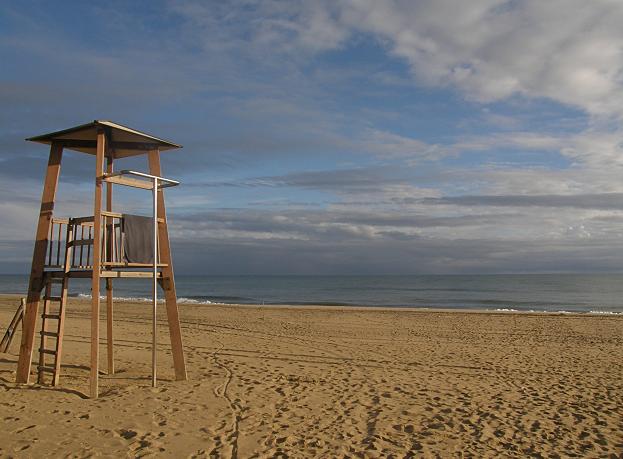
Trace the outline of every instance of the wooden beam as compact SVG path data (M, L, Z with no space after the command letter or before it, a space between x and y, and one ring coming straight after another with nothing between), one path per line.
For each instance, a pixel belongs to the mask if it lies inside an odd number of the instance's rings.
M114 360L113 321L113 282L111 278L106 278L106 294L107 330L107 354L108 374L114 374ZM111 212L112 210L113 198L113 188L112 183L106 183L106 211ZM109 175L113 173L113 156L112 154L107 157L106 171ZM112 254L113 252L113 240L111 234L107 239L107 253ZM111 231L115 231L113 227Z
M87 216L85 217L78 217L69 219L68 221L71 221L72 224L87 226L93 226L93 216Z
M153 275L151 271L101 271L100 278L153 278ZM72 278L92 278L92 269L78 271L74 270L67 273L67 277ZM63 278L63 271L52 271L45 274L54 278ZM158 278L162 278L162 273L158 272Z
M153 278L153 273L148 271L104 271L100 274L102 278ZM158 273L158 277L160 278L162 277L162 273Z
M164 197L164 193L161 188L157 193L157 209L158 215L165 220L159 227L158 236L158 241L160 248L160 261L168 265L161 268L162 275L166 282L161 283L168 288L164 289L167 315L170 335L175 374L177 380L186 380L187 376L184 357L183 347L177 302L175 285L168 230ZM157 149L148 152L148 158L150 174L157 176L162 176L160 160L160 153Z
M114 176L112 177L105 177L103 180L104 182L111 183L133 187L138 188L149 190L153 190L153 184L149 181L142 180L119 176Z
M72 247L79 246L84 246L91 245L95 242L94 241L93 239L83 239L79 240L76 240L72 241L67 244L68 245Z
M93 236L94 242L93 248L92 291L91 332L91 357L90 380L90 395L93 399L98 397L99 343L99 324L100 302L101 248L102 231L101 226L102 196L102 176L104 172L104 159L106 148L105 132L101 131L97 135L96 170L95 168L94 218L94 232Z
M13 338L15 334L17 326L21 323L23 328L23 319L24 311L26 303L26 298L21 298L20 304L13 317L9 325L5 334L0 342L0 352L8 352L10 346Z
M16 378L16 383L28 383L29 379L32 356L34 345L34 339L40 296L43 285L43 275L46 253L56 194L58 186L63 148L60 144L53 142L51 146L42 195L40 211L36 233L25 312L23 323L23 329Z
M153 267L153 264L149 263L122 262L102 262L102 266L121 268L119 267L140 268L146 268ZM167 265L163 263L158 263L158 267L163 267Z
M115 212L103 211L101 212L102 216L105 216L117 218L123 218L123 214L121 213ZM162 218L158 218L158 222L160 223L164 223L164 219ZM93 219L93 217L83 217L86 219Z
M158 143L140 142L116 141L112 141L110 150L112 155L116 156L113 151L117 149L130 150L134 150L149 151L159 147ZM66 139L64 140L58 140L59 144L68 149L77 148L88 148L97 149L97 141L89 140Z

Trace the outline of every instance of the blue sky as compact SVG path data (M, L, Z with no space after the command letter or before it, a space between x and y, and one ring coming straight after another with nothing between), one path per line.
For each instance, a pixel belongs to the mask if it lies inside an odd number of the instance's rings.
M465 3L446 0L253 1L214 2L189 0L136 2L4 2L0 7L0 178L0 272L28 272L47 148L22 141L26 137L104 118L182 143L184 150L163 154L164 172L185 185L168 193L176 267L179 273L242 274L337 274L586 271L620 271L623 264L622 116L623 112L623 5L619 2L473 0ZM92 214L93 157L70 152L64 157L58 215ZM149 198L133 192L120 192L118 211L149 212ZM128 166L145 169L144 160L128 161Z

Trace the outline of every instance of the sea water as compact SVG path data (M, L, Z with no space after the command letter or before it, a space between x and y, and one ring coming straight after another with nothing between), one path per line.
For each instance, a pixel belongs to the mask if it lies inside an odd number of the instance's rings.
M212 304L317 305L368 306L468 309L482 309L504 311L566 312L623 313L623 274L522 274L518 275L471 275L335 276L176 276L177 293L180 303ZM121 279L114 282L114 296L119 299L150 300L151 282L145 279ZM0 293L26 294L28 279L27 275L0 275ZM71 279L69 292L71 296L90 297L90 279Z

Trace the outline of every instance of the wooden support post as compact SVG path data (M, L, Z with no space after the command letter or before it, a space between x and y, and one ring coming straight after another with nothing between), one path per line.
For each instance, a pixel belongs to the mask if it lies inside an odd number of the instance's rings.
M167 314L176 379L181 380L187 379L178 309L168 230L166 213L163 190L158 190L157 206L158 216L164 220L159 224L158 239L160 250L160 262L166 264L162 269L163 280L161 284L164 290ZM148 156L150 174L162 177L159 150L150 150Z
M108 374L114 374L114 360L113 321L113 283L112 279L108 278L106 280L106 296L107 328L107 352ZM106 183L106 210L110 213L112 210L113 183ZM107 253L110 254L110 260L112 261L112 255L114 250L112 232L115 231L113 218L112 220L113 224L111 231L107 238ZM110 151L107 161L106 172L109 174L113 173L113 160L112 151Z
M32 356L34 345L34 339L40 296L43 285L43 274L48 241L60 171L63 148L60 143L52 142L42 196L34 250L33 255L25 313L23 321L23 327L16 379L16 383L28 383L29 379Z
M108 370L108 374L112 375L115 371L114 366L114 358L113 349L114 345L113 336L113 280L110 278L106 278L107 308L107 354Z
M90 395L93 399L98 397L99 342L100 287L101 267L102 236L101 216L102 206L102 178L104 171L104 159L106 148L105 132L101 131L97 135L96 164L95 175L94 221L92 273L92 297L91 320L91 357L90 380Z

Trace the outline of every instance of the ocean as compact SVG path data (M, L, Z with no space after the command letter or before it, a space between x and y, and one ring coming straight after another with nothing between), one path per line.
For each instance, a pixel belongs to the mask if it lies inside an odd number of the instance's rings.
M179 303L220 304L311 305L372 306L463 309L480 309L504 311L567 312L587 312L608 314L623 313L623 274L524 274L518 275L482 275L330 276L175 276ZM147 280L123 279L115 281L114 296L119 299L149 300L151 283ZM27 275L0 275L0 293L26 294L28 279ZM90 296L90 280L74 279L70 283L70 296Z

